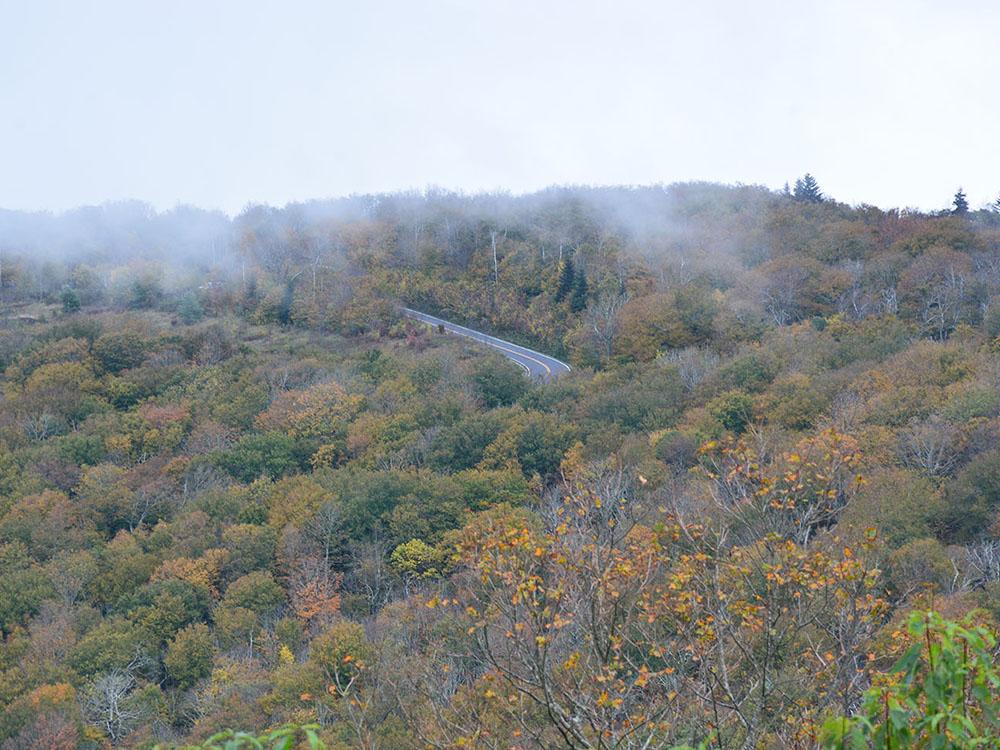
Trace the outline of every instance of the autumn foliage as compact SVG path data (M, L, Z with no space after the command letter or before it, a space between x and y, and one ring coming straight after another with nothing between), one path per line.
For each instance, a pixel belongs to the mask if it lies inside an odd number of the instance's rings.
M157 243L154 212L123 234L61 239L66 258L4 246L0 304L0 750L208 747L323 747L340 750L651 750L655 748L968 748L996 746L996 636L1000 602L1000 218L989 210L932 214L839 204L803 178L798 194L700 183L654 188L555 189L532 195L399 194L277 208L256 206L220 223L218 252L177 263ZM551 383L530 380L500 353L404 318L403 306L423 309L559 356L574 370Z

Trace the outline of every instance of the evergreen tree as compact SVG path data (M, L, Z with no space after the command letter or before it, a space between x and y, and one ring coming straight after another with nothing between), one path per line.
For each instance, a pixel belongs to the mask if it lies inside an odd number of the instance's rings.
M252 275L246 280L243 292L243 301L242 301L244 312L248 313L254 310L257 306L259 302L259 292L257 279L256 275Z
M953 200L953 208L952 213L955 215L964 215L968 213L969 205L965 194L962 188L960 187L955 194Z
M990 205L990 208L993 212L1000 213L1000 196Z
M554 298L555 302L561 302L570 292L573 288L575 280L575 270L571 259L567 258L562 264L561 269L558 286Z
M807 173L802 177L796 180L793 195L796 200L806 202L818 203L822 202L824 198L816 180L811 174Z
M62 292L61 299L64 314L71 314L80 310L81 306L81 302L78 293L70 287L66 287Z
M292 310L294 302L294 293L295 283L294 279L286 282L284 293L278 311L278 321L284 325L288 325L292 323Z
M144 278L134 281L131 286L130 295L128 304L131 309L150 309L156 306L162 295L162 289L158 280L151 278Z
M571 312L580 312L585 309L587 305L588 285L584 274L581 270L576 276L570 303Z
M182 298L178 305L178 314L182 322L188 325L194 324L202 319L204 315L204 310L197 296L193 293L189 293Z

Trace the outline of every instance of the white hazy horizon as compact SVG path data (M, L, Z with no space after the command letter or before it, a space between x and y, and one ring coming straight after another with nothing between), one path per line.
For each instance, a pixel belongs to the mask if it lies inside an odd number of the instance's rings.
M533 191L554 184L648 184L695 180L766 185L775 189L810 171L827 194L840 201L932 210L946 208L960 185L975 209L1000 196L1000 103L999 6L986 0L846 2L507 0L503 2L387 0L353 3L334 1L192 0L0 0L0 208L57 210L124 199L143 200L162 210L184 203L234 213L250 202L278 204L359 193L420 189Z

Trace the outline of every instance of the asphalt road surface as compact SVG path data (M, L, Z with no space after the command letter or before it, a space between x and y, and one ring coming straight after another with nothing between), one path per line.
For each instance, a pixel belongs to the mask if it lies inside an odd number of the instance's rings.
M468 338L495 349L520 366L532 377L544 380L550 380L571 370L569 365L559 360L544 354L454 323L408 308L403 308L402 312L408 317L436 327L443 326L447 332Z

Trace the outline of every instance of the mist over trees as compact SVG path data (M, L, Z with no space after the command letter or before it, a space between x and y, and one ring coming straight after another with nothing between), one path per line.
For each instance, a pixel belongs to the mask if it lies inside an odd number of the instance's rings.
M121 262L136 258L180 261L200 260L211 263L222 255L229 245L231 222L225 214L215 211L207 211L190 206L181 206L169 211L157 212L147 204L135 200L80 208L58 214L46 212L20 212L0 209L0 238L6 251L30 255L42 260L102 262Z
M727 187L703 183L637 188L553 188L529 195L489 194L467 195L437 191L362 196L273 207L252 204L234 218L185 206L161 214L136 201L92 207L59 214L0 212L0 249L5 265L0 292L22 299L49 300L69 289L84 302L99 299L141 307L152 304L156 286L194 291L205 285L247 288L285 323L297 320L336 328L363 323L340 320L335 311L373 282L365 277L373 266L384 276L414 271L416 280L440 271L448 278L482 276L461 316L475 309L477 322L538 339L528 320L516 320L510 306L530 307L553 274L561 274L554 301L570 300L575 313L604 296L689 284L695 279L735 299L737 287L760 286L739 303L764 308L764 314L782 324L805 314L794 298L797 287L833 273L817 267L840 262L839 275L872 272L872 256L900 244L896 236L945 226L939 216L864 206L852 208L824 198L816 180L807 173L787 195L752 186ZM412 287L405 301L456 314L455 305L431 292ZM990 229L997 214L987 210L961 213L958 191L953 214ZM547 326L546 345L565 352L567 326ZM818 214L805 216L789 200L817 206ZM925 241L935 246L955 246L930 236Z

